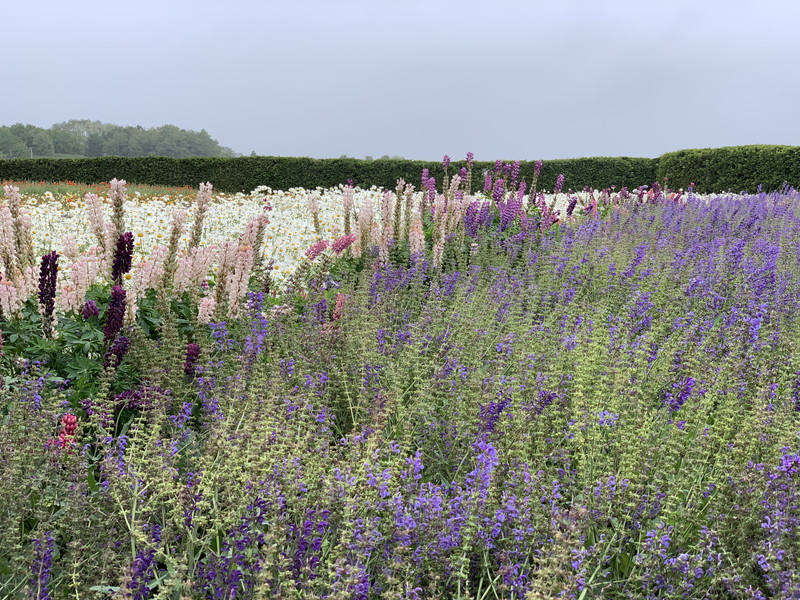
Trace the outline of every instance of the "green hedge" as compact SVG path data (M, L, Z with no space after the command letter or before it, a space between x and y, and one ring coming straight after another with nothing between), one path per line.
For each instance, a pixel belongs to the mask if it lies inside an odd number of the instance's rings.
M180 187L187 186L195 187L201 182L210 181L217 190L228 192L248 192L262 184L281 191L296 187L310 188L335 186L351 180L363 189L372 186L394 188L398 179L402 178L418 187L422 170L426 168L441 186L443 175L441 162L382 159L370 161L354 159L322 159L271 157L193 158L180 159L160 157L103 157L90 159L26 159L0 160L0 180L39 181L74 181L82 183L95 183L118 178L133 183ZM586 186L597 188L648 185L655 180L658 161L654 159L619 157L615 158L601 157L544 161L538 188L551 190L559 173L565 174L565 187L579 190ZM483 189L485 170L493 170L494 162L476 162L473 169L472 190ZM521 164L521 174L530 181L534 167L533 161ZM465 165L465 161L453 161L449 171L451 175Z
M158 157L125 158L120 156L88 159L26 159L0 160L0 180L57 181L71 180L84 183L96 183L117 177L133 183L172 186L197 186L200 182L211 181L217 190L228 192L248 192L263 184L275 189L330 187L352 180L361 187L393 188L400 177L419 187L421 171L426 168L441 185L443 173L440 162L387 159L376 160L291 158L279 157L194 158L181 159ZM565 189L581 190L585 186L600 189L613 186L632 188L668 178L668 186L674 189L687 187L692 181L699 192L747 191L755 192L760 184L765 191L780 189L784 183L800 188L800 146L748 146L684 150L665 154L657 159L618 157L581 158L544 161L538 186L540 190L551 190L559 173L565 174ZM494 169L494 162L475 162L471 189L483 189L484 171ZM530 181L535 163L530 161L521 163L521 175ZM453 161L450 170L451 175L464 165L464 161Z
M674 189L687 187L691 182L695 183L695 190L701 192L755 192L760 185L765 192L780 189L785 183L796 188L800 187L800 147L794 146L764 145L748 145L750 146L727 147L712 149L697 149L683 150L662 155L658 162L658 180L668 177L668 186Z

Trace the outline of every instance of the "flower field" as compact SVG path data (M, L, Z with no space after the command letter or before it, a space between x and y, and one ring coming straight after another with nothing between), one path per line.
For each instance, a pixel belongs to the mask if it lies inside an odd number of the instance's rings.
M795 190L707 197L654 185L650 188L572 192L560 177L551 196L536 191L538 181L519 180L518 165L498 163L480 191L469 189L470 172L450 172L447 158L441 172L391 190L339 188L222 195L206 183L190 194L134 194L122 180L77 198L7 185L0 210L0 598L330 598L618 599L627 598L798 598L800 591L800 198Z

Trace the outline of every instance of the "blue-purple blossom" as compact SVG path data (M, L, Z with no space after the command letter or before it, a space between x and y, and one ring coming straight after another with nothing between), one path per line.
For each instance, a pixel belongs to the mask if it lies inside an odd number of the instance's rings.
M696 383L694 378L687 376L672 386L672 391L667 392L665 402L665 404L672 415L680 409L691 395Z
M31 576L30 585L36 594L35 598L38 600L51 600L51 596L49 587L55 547L55 542L50 530L45 532L43 537L33 538L34 556L33 564L31 566Z

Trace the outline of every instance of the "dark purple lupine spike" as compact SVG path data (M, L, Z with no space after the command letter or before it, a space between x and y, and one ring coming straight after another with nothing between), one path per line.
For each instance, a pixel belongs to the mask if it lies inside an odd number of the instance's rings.
M126 292L120 285L115 285L112 289L111 297L108 310L106 314L106 322L104 330L104 346L108 347L115 339L122 328L126 305Z
M55 302L56 287L58 264L58 255L55 250L50 253L42 256L40 270L38 298L41 306L42 316L42 326L45 337L51 338L53 334L52 325Z
M82 309L81 313L84 319L90 319L88 318L99 316L99 308L96 303L92 300L87 300L84 305Z
M112 281L117 284L121 284L123 275L129 272L132 264L133 244L134 244L132 232L126 232L118 237L113 261L112 272Z
M130 342L129 338L123 335L118 335L105 354L104 359L104 368L111 366L111 359L112 355L116 359L114 365L118 366L122 361L129 348Z
M195 372L195 366L200 354L200 346L196 343L188 343L186 350L186 355L184 367L184 372L190 375Z
M566 212L567 216L571 216L576 206L578 201L578 197L577 196L573 196L570 201L567 207Z

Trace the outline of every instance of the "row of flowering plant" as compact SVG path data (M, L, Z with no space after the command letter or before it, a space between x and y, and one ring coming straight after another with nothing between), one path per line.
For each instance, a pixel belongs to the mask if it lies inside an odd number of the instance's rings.
M796 193L706 199L661 188L572 192L560 177L551 196L537 192L538 179L522 181L517 164L499 162L486 173L484 190L472 191L469 156L465 172L424 173L419 184L365 192L348 183L334 193L311 191L303 205L311 238L298 247L294 270L280 277L268 242L279 206L261 204L228 239L203 243L215 223L210 184L201 185L194 205L163 215L167 234L144 254L123 181L112 180L107 201L86 197L91 246L67 239L56 249L36 250L36 229L14 189L7 189L0 246L3 388L0 392L0 578L12 597L227 598L304 596L341 598L504 597L790 597L798 591L795 541L799 360L796 349Z

